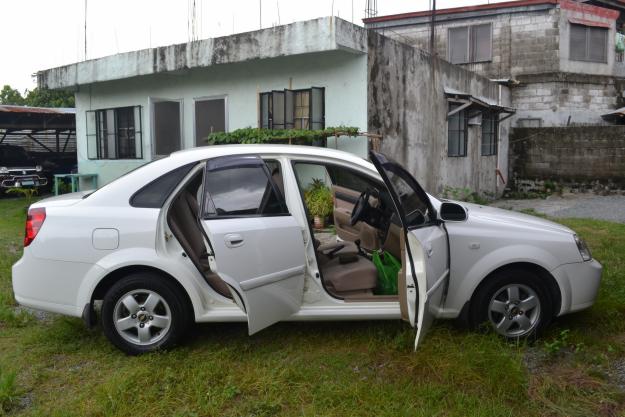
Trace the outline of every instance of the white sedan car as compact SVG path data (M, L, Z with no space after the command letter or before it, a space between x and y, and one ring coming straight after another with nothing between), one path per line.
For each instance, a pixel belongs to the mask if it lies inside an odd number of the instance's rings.
M487 321L504 337L515 338L536 335L553 317L590 307L596 298L602 269L581 239L567 227L535 217L467 203L441 201L425 193L416 180L397 163L376 152L369 154L373 163L344 152L308 146L232 145L199 148L178 152L144 166L91 193L75 193L42 200L29 207L23 256L12 268L15 299L24 306L83 318L88 325L95 324L97 310L105 333L112 343L127 353L136 354L169 347L178 340L191 322L228 322L247 321L250 335L279 321L404 319L416 328L415 349L434 318L463 318L475 326ZM327 186L333 194L335 235L313 231L303 193L312 184ZM371 260L390 255L402 265L390 274L396 291L379 291L383 271Z

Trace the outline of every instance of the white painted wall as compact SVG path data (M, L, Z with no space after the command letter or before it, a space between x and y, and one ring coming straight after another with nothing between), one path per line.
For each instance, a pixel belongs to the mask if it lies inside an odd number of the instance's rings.
M194 147L194 99L216 96L227 96L227 126L230 131L245 127L258 127L258 93L275 89L325 87L325 114L327 127L343 125L358 127L362 132L367 130L367 54L342 51L325 52L220 65L206 68L132 78L83 86L76 92L76 110L78 163L79 173L99 173L99 186L105 184L152 159L151 114L151 101L155 99L182 100L182 140L185 148ZM114 107L135 106L142 106L143 160L89 160L87 156L86 127L86 111ZM367 153L367 140L363 138L328 139L328 146L352 152L364 158Z

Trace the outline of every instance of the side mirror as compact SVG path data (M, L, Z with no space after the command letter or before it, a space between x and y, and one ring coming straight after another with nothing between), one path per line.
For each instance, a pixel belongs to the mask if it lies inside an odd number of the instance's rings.
M442 220L449 221L461 222L467 220L468 215L465 209L462 205L455 203L447 202L443 202L440 207L439 211L439 215Z

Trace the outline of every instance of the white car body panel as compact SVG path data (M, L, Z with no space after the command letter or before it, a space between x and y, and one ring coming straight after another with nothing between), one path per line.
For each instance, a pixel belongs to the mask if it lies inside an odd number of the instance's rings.
M247 218L203 220L202 224L213 246L216 267L215 271L227 284L236 289L243 299L248 318L249 333L252 334L274 323L289 317L300 309L302 303L305 271L304 247L301 229L292 216L272 216Z
M227 145L198 148L174 153L169 157L158 160L122 177L83 199L84 193L74 193L39 201L30 207L45 207L47 217L35 240L25 249L22 257L13 267L13 286L16 300L25 306L80 317L99 282L113 272L121 268L140 265L161 270L175 278L189 295L197 322L245 321L248 317L235 303L215 292L206 282L190 260L181 256L181 249L175 238L165 242L161 210L130 207L129 202L132 195L146 184L167 172L186 164L226 155L241 154L259 154L282 162L286 202L293 217L293 226L303 231L302 247L306 254L292 266L305 265L300 308L287 318L284 309L280 315L283 320L344 320L399 319L399 302L346 302L330 296L321 284L305 212L289 160L298 159L327 162L345 166L381 181L381 177L372 163L341 151L305 146L261 145ZM559 315L591 306L595 299L601 275L601 265L595 261L583 262L570 229L545 220L507 211L461 203L468 211L468 220L461 222L446 222L451 257L448 286L442 282L444 270L426 277L427 285L417 290L431 301L427 308L436 318L456 318L482 280L499 267L512 263L525 262L537 265L549 272L557 282L562 298ZM116 229L119 233L118 246L113 249L95 249L93 239L95 229ZM431 196L431 202L436 210L442 202ZM299 293L299 286L291 294Z

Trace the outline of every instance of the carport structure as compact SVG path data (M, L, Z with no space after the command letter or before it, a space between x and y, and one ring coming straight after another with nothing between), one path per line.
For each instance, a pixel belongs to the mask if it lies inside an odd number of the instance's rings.
M76 124L74 108L51 108L5 105L0 105L0 144L10 144L20 146L31 152L40 153L44 152L57 153L72 153L76 151Z

